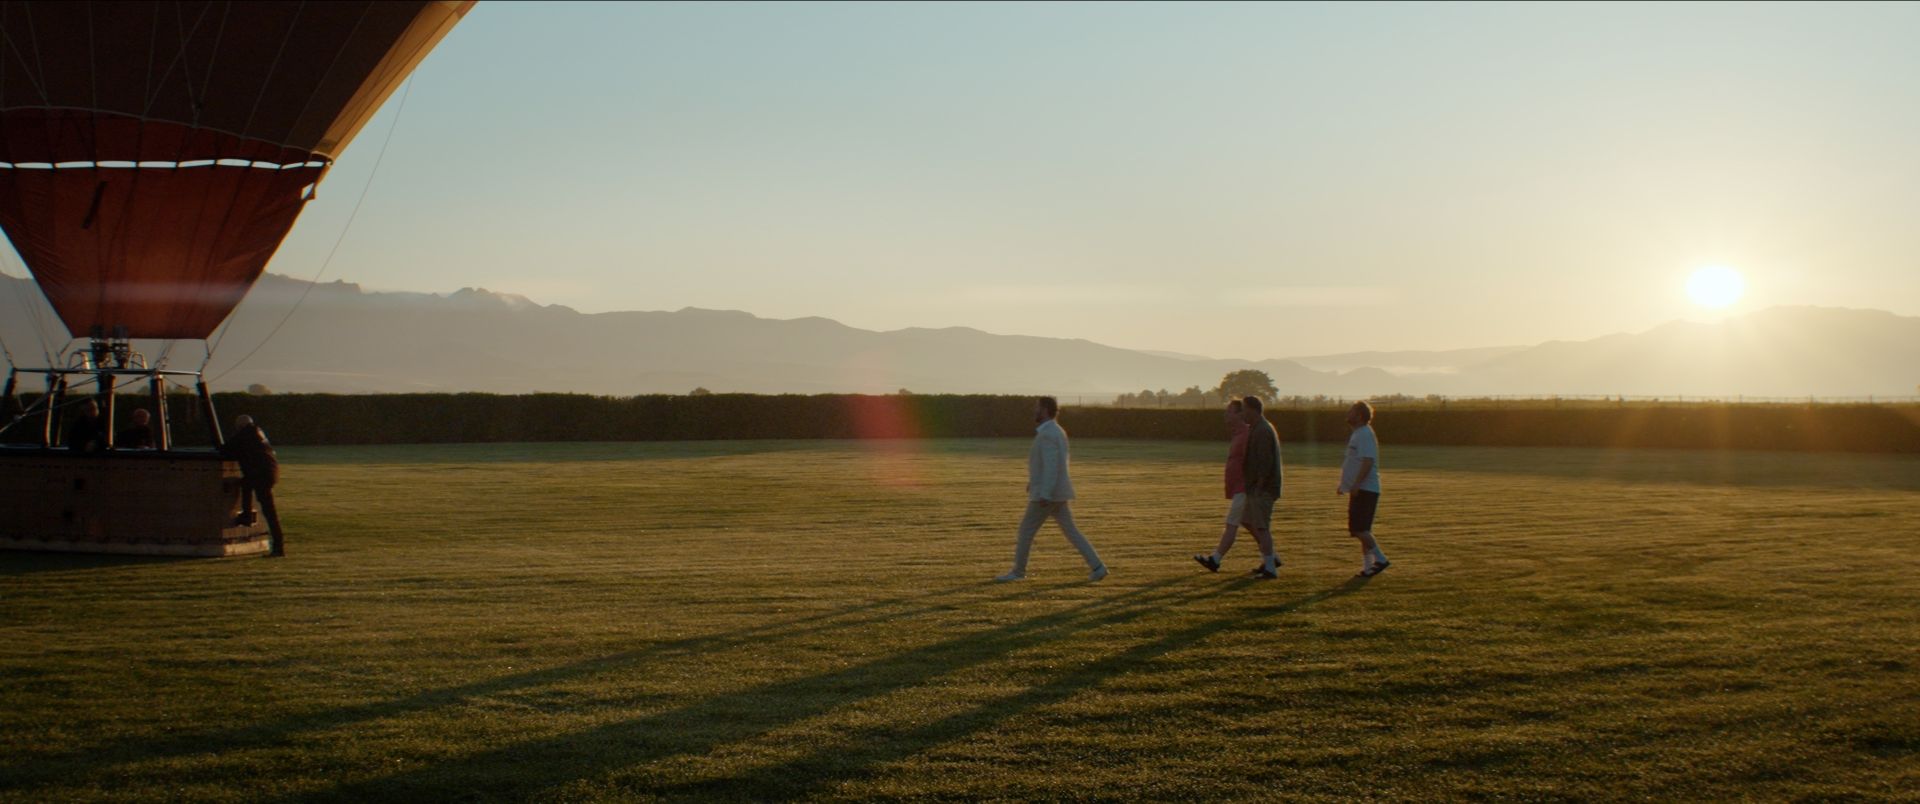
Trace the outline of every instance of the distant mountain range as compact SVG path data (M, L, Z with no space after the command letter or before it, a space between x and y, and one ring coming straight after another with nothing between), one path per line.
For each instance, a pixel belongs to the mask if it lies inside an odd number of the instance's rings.
M431 391L559 391L603 394L684 393L701 386L717 392L1050 393L1093 401L1143 389L1213 388L1228 371L1250 367L1268 372L1283 394L1374 395L1600 394L1718 396L1910 396L1920 392L1920 319L1871 310L1782 306L1708 325L1676 321L1641 333L1612 335L1587 341L1449 351L1374 352L1253 362L1121 349L1082 340L992 334L967 328L864 331L823 318L765 319L743 312L696 309L589 314L471 287L449 294L373 292L342 282L315 285L269 273L238 309L207 370L219 390L259 383L277 391L384 392ZM56 349L66 338L30 281L0 276L0 335L22 365L42 362L35 315ZM165 350L173 367L198 367L206 354L199 342L143 343L139 347L155 360Z

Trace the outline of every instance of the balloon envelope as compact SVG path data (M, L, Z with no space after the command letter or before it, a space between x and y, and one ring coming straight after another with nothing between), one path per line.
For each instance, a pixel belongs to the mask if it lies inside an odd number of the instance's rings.
M0 7L0 224L73 336L123 329L130 338L205 338L232 312L285 237L326 168L434 45L473 6L472 2L362 2L8 2Z

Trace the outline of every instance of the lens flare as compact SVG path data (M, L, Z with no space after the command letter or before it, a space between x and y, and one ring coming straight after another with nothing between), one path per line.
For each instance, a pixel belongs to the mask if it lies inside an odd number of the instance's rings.
M867 467L873 481L881 486L915 488L926 483L920 472L924 431L912 398L904 395L877 396L853 395L845 398L845 415L850 423L852 434L859 440L865 454Z

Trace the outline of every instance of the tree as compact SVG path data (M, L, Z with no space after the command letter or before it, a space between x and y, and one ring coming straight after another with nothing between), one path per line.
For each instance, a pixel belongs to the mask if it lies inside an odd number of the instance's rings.
M1277 399L1278 391L1270 376L1264 371L1249 369L1230 372L1224 376L1217 390L1223 397L1236 398L1248 396L1257 396L1265 402Z
M697 387L690 392L689 396L701 396L712 395L713 392L704 387Z
M265 385L256 383L257 384L251 384L246 388L246 392L251 395L269 395L273 392Z

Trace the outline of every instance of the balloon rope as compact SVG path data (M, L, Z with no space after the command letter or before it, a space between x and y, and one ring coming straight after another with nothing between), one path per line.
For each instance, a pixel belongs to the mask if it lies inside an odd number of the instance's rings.
M293 305L264 339L242 358L207 382L217 381L242 365L268 343L297 311L312 290L326 273L350 230L378 174L386 152L399 122L414 80L409 77L404 88L392 122L373 165L367 182L355 203L345 224L318 271L303 290ZM210 362L228 330L223 330L219 338L208 347L207 361Z

